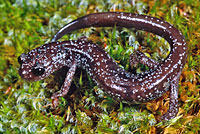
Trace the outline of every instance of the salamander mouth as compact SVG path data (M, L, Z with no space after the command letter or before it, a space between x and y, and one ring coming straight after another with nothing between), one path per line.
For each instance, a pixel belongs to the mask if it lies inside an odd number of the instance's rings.
M26 71L21 69L21 67L18 71L18 72L22 79L29 81L37 81L42 79L40 78L35 76L31 73L25 74L27 73L23 73L23 71Z
M27 77L28 76L23 74L21 69L19 69L18 72L22 79L27 80L29 80L29 78Z

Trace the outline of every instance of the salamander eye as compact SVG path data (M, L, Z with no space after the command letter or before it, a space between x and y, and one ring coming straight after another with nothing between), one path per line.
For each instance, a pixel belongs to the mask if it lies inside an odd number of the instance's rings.
M21 54L18 58L18 63L22 64L25 60L26 56L26 54L22 53L24 54Z
M40 76L44 74L45 70L44 68L38 67L34 67L33 66L32 71L35 76Z

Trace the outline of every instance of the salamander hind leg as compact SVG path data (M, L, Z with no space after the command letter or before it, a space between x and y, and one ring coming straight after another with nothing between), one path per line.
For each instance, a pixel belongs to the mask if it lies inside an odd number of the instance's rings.
M130 60L129 58L130 62L130 65L135 67L138 63L144 64L145 65L152 69L156 69L158 67L159 63L156 61L148 57L143 53L139 51L134 51L136 52L130 55Z
M169 120L173 118L177 115L178 111L178 80L176 80L171 83L170 93L170 97L169 108L167 112L161 117L161 120Z
M64 96L67 94L71 85L71 83L73 79L74 74L75 74L76 68L76 64L75 60L72 64L72 65L69 70L67 74L63 84L60 90L60 91L57 92L53 94L51 98L52 98L52 102L53 108L57 107L58 103L59 103L58 101L59 97Z

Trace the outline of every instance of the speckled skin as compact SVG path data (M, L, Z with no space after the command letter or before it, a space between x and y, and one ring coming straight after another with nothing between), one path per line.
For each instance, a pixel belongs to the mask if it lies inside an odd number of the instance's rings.
M99 13L87 15L76 20L68 24L59 30L52 40L52 43L46 44L31 51L27 54L22 54L19 58L20 68L19 73L23 79L36 81L43 79L64 66L70 67L60 92L56 93L52 96L54 106L56 106L58 102L58 97L66 95L69 89L72 80L75 73L76 67L81 67L87 71L94 80L100 86L109 94L123 100L136 103L139 102L146 102L161 97L166 91L170 89L170 103L169 110L162 117L162 119L167 120L175 117L178 111L178 81L182 70L186 61L187 53L186 54L187 48L184 38L180 32L170 24L162 20L149 16L126 13L109 12L107 13ZM57 40L63 36L63 35L82 28L91 27L89 26L102 27L117 26L129 28L134 28L147 31L161 36L167 40L171 47L171 51L167 58L162 63L158 63L148 58L140 52L136 51L136 55L131 55L130 63L132 64L136 61L144 64L150 67L150 71L140 74L132 74L119 67L117 63L101 48L93 43L83 39L75 41L54 42Z

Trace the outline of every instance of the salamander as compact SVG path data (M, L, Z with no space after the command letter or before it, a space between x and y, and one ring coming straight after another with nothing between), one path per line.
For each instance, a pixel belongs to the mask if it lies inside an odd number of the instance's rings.
M77 67L85 69L97 84L99 86L104 89L105 92L122 100L137 103L147 102L161 97L166 91L170 90L170 102L168 111L160 118L163 120L168 120L174 118L178 112L178 86L179 78L187 58L187 46L184 37L180 31L166 21L153 17L148 16L122 12L104 12L102 13L96 13L87 15L77 19L66 25L57 32L50 43L41 46L33 50L26 54L21 54L18 59L20 66L19 73L22 78L26 80L35 81L43 79L64 66L68 66L69 70L67 74L64 82L60 90L52 95L53 103L54 107L58 105L58 98L61 96L65 96L68 92ZM153 33L162 37L170 44L171 51L170 52L166 59L159 63L147 57L142 53L138 51L130 55L130 63L138 62L148 66L151 69L143 73L135 74L128 72L117 64L109 55L109 54L100 47L94 43L85 39L73 40L58 42L57 40L66 34L79 29L90 27L113 27L115 26L129 28L134 28L138 30L142 30Z

